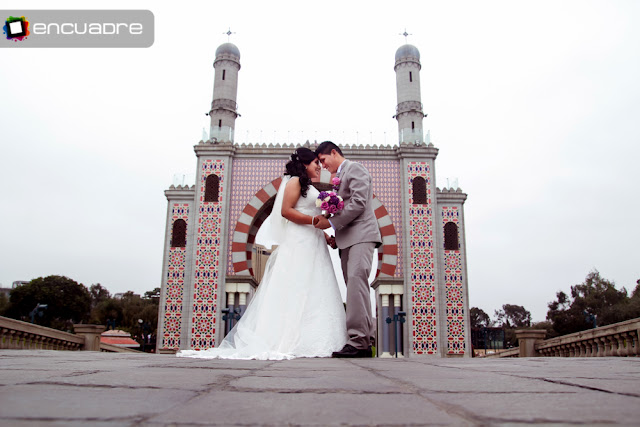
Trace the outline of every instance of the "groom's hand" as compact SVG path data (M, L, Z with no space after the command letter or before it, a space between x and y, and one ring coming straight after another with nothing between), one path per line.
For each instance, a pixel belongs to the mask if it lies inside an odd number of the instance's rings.
M314 218L316 218L315 223L315 228L324 230L331 227L330 223L329 223L328 219L321 215L319 215Z
M329 246L333 249L337 249L337 245L335 239L335 237L331 236L328 242L327 242Z

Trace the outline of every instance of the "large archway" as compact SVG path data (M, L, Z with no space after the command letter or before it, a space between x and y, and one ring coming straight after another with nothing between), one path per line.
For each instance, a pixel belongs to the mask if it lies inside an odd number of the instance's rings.
M270 215L277 192L282 182L282 178L278 177L258 191L244 208L235 226L232 243L232 252L233 268L236 275L253 275L252 262L252 248L258 231L266 219ZM398 245L396 237L396 231L390 216L387 210L374 193L373 206L383 240L383 245L378 248L378 265L376 276L382 276L393 277L397 266Z

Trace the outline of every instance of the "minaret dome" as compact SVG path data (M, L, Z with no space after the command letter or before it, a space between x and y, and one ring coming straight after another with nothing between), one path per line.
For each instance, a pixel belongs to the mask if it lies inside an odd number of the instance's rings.
M400 144L409 143L420 144L424 142L423 127L423 106L421 101L420 78L421 63L420 62L420 54L418 50L414 45L406 44L397 49L395 56L395 63L394 70L396 74L397 101L396 112L394 116L398 123L398 135Z
M215 70L213 98L209 115L211 120L210 125L210 138L218 142L234 142L235 121L238 116L236 99L237 97L238 73L241 67L240 62L240 51L233 43L224 43L217 48L213 65Z

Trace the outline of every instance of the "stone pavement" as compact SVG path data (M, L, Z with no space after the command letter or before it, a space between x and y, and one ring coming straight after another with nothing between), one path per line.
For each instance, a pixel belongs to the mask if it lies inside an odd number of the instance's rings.
M290 361L232 361L179 358L170 355L22 350L0 350L0 426L50 426L285 425L502 425L537 424L640 425L640 358L416 359L298 359Z

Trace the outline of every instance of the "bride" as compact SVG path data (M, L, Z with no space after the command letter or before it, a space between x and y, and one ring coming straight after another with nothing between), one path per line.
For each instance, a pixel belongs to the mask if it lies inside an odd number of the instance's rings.
M262 281L242 317L218 347L201 351L185 350L178 352L177 357L272 360L290 359L298 357L330 357L332 352L340 350L347 341L345 314L344 308L327 246L333 244L333 238L313 226L314 218L320 211L315 202L319 193L311 184L312 179L319 177L321 166L314 152L302 147L297 149L286 166L286 172L278 191L270 219L272 236L280 246L269 256Z

